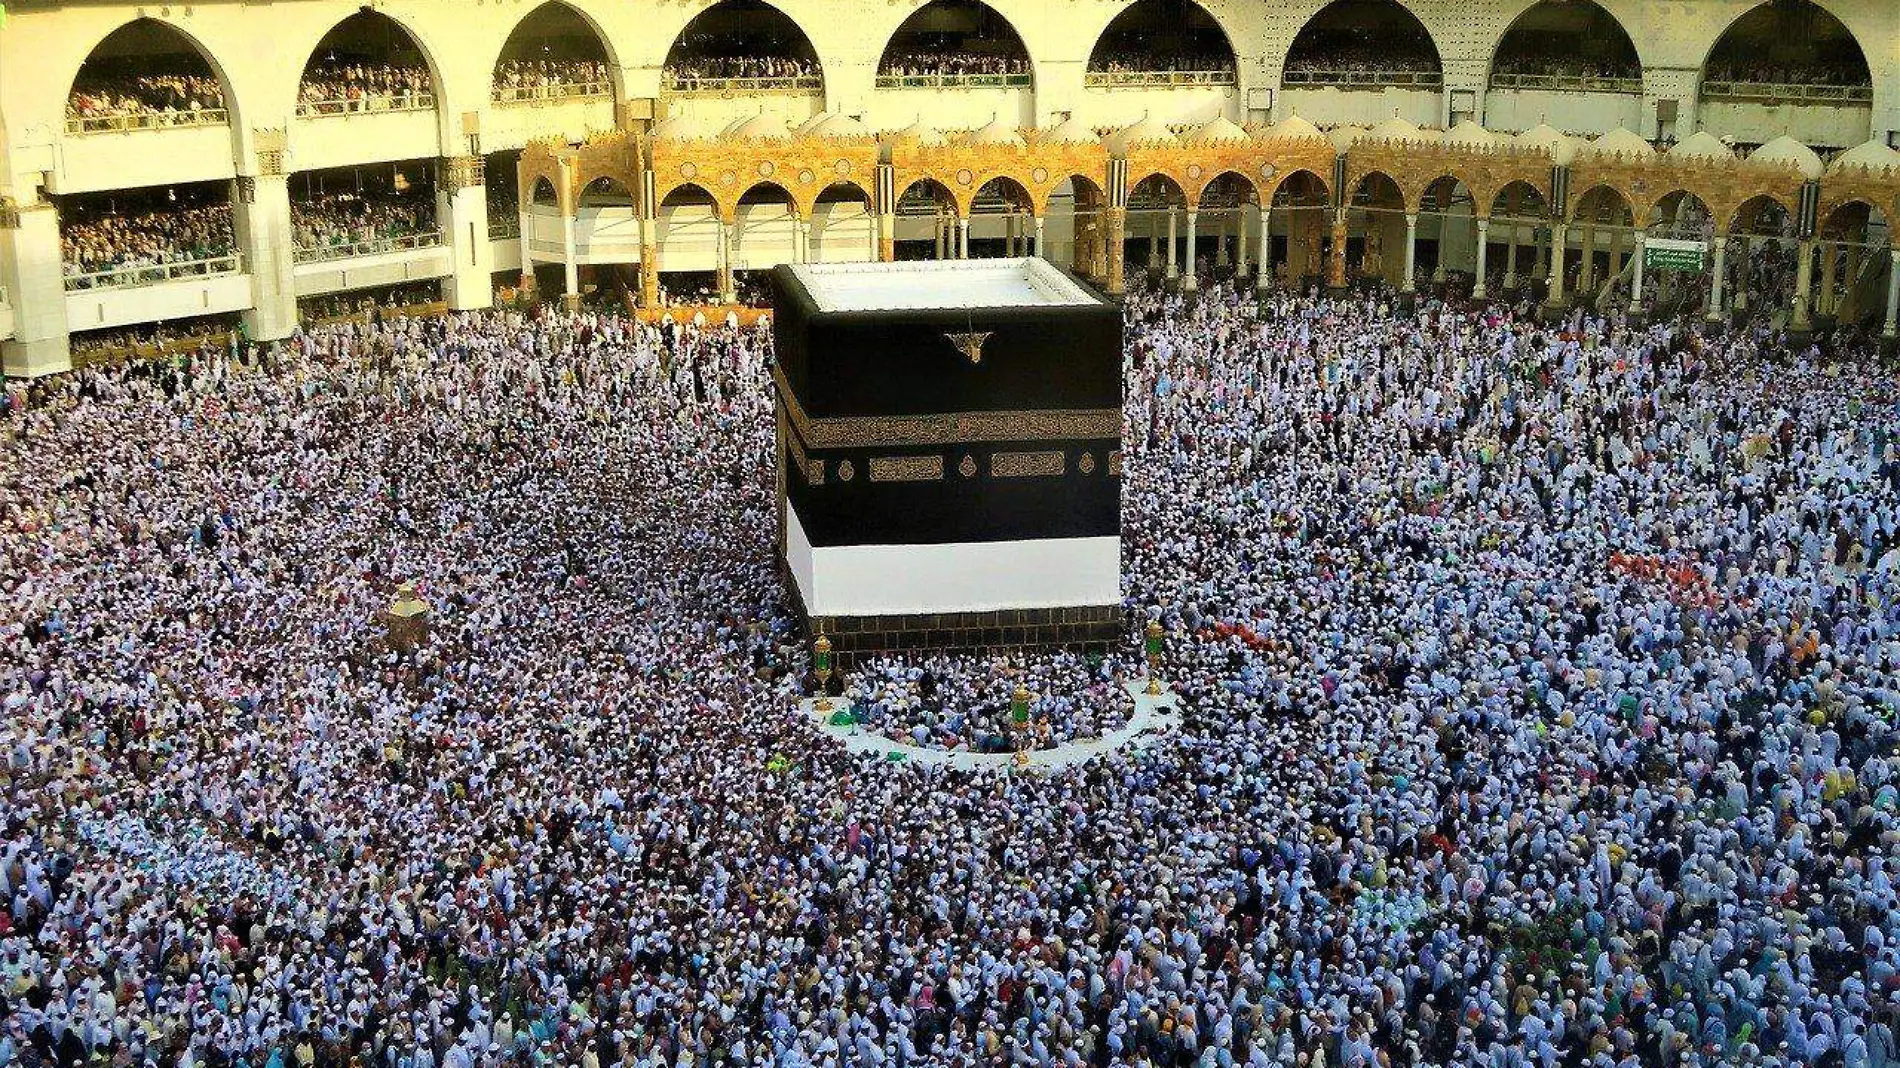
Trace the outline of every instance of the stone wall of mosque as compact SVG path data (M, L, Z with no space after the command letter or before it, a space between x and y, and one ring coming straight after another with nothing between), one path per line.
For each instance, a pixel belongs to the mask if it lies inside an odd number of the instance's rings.
M991 23L1020 43L1021 74L945 78L892 76L889 51L900 32L935 18L920 0L780 0L774 4L813 61L809 77L682 78L669 64L721 7L703 0L555 0L592 38L602 62L589 83L544 90L500 85L496 65L551 5L531 0L277 0L160 5L39 3L12 8L0 44L0 312L7 371L31 374L63 366L70 332L167 316L179 308L240 312L257 336L279 336L295 319L296 300L367 286L438 280L451 307L484 305L494 272L528 268L559 246L568 265L587 266L568 234L534 234L547 218L493 218L481 167L511 173L513 153L537 141L576 143L607 130L638 132L669 117L715 132L727 123L768 114L790 127L832 113L875 133L919 125L954 131L1002 125L1032 131L1071 122L1104 133L1149 119L1183 133L1220 117L1254 130L1298 116L1324 129L1400 119L1431 129L1472 121L1507 135L1543 124L1586 138L1621 128L1664 146L1703 130L1746 147L1786 134L1831 153L1900 132L1900 6L1885 0L1818 0L1864 63L1865 84L1751 88L1717 81L1710 63L1720 43L1762 5L1753 0L1602 0L1601 8L1639 61L1632 77L1576 78L1523 73L1502 54L1511 31L1576 0L1393 0L1383 17L1417 26L1416 52L1397 64L1357 58L1330 67L1289 60L1339 8L1322 0L1208 0L1200 6L1227 47L1218 69L1122 71L1104 51L1118 20L1154 0L993 0ZM138 277L138 295L113 294L124 278L74 284L61 261L62 206L77 198L193 182L228 189L240 257L219 265ZM419 161L436 174L438 228L405 244L313 259L292 234L292 188L301 176L391 165ZM716 208L690 203L655 206L678 220L675 264L713 271L810 255L816 239L836 258L873 252L878 237L867 205L813 204L809 213L839 217L823 237L799 234L781 218L802 214L780 204L736 205L737 249L719 247L711 229ZM139 51L100 47L132 25L206 65L220 106L169 114L76 114L74 88L97 63L137 75ZM311 94L306 73L340 24L368 18L423 69L421 86L397 97L330 100ZM956 242L930 221L903 217L885 235ZM977 237L1027 246L1028 233L980 218ZM207 274L242 274L249 298ZM1075 242L1077 223L1050 220L1050 231ZM594 262L631 262L639 257L602 254ZM1081 241L1101 244L1095 219Z

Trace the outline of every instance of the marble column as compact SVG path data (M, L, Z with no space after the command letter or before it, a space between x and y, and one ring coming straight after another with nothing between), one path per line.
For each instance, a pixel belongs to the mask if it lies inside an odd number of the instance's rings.
M1260 250L1255 280L1256 293L1264 293L1271 289L1273 274L1270 205L1258 205L1257 210L1259 222Z
M1171 281L1176 280L1179 276L1176 209L1169 207L1167 217L1167 249L1165 278Z
M1639 230L1634 235L1633 254L1635 258L1633 267L1630 306L1630 311L1639 311L1642 303L1645 262L1646 234Z
M734 303L736 296L732 263L732 236L733 224L722 219L719 226L718 275L719 301L723 304Z
M1244 204L1237 212L1235 222L1236 239L1235 272L1235 288L1239 289L1239 280L1246 275L1248 263L1248 236L1249 222Z
M1793 315L1790 325L1792 329L1803 332L1812 328L1812 296L1814 240L1810 238L1798 243Z
M1712 241L1712 266L1709 299L1705 317L1708 322L1719 322L1723 316L1723 300L1726 271L1726 236L1717 234Z
M1595 279L1594 255L1595 251L1595 226L1587 222L1582 225L1581 237L1582 255L1580 270L1579 287L1583 298L1587 300L1591 297Z
M1487 295L1488 219L1479 218L1476 222L1477 235L1476 242L1475 282L1472 294L1473 299L1484 299Z
M1113 296L1121 296L1125 291L1125 242L1126 208L1114 207L1107 210L1106 267L1108 293Z
M1890 262L1886 301L1886 310L1883 337L1893 339L1900 335L1900 247L1890 250Z
M1196 266L1197 210L1187 210L1186 215L1186 244L1181 271L1182 282L1181 287L1185 292L1195 292L1198 288L1198 282Z
M1831 245L1821 244L1821 276L1819 300L1813 305L1819 314L1830 316L1835 315L1837 299L1835 293L1838 249Z
M1566 228L1562 222L1554 222L1551 227L1549 242L1548 287L1546 304L1555 307L1563 304L1565 289L1564 255L1567 242Z

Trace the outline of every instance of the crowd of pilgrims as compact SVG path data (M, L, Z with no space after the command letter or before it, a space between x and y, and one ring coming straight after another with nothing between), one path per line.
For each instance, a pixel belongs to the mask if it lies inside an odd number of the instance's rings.
M400 63L327 56L312 62L305 70L299 85L299 103L319 109L400 109L416 105L433 92L433 78L428 68L420 63Z
M1235 58L1231 52L1166 51L1133 48L1125 50L1112 50L1090 56L1089 72L1117 73L1196 72L1232 72L1235 67Z
M172 200L123 203L111 198L76 199L63 207L60 229L63 273L68 277L139 267L152 267L232 255L237 245L230 203L187 190L182 200L174 190ZM90 283L76 278L70 285L85 289Z
M1587 56L1573 52L1515 52L1499 57L1493 66L1493 74L1573 78L1641 78L1641 66L1634 54L1609 59Z
M956 77L978 75L1025 75L1031 72L1028 57L1020 53L978 51L946 47L942 49L922 50L890 50L881 58L879 76L896 77Z
M371 191L355 194L293 199L291 203L292 227L297 248L310 250L368 245L372 249L400 238L437 230L435 194L431 188L419 188L407 192Z
M224 108L223 91L216 78L208 73L97 73L83 70L76 79L67 103L67 119L96 120L134 116L167 115L212 111Z
M566 58L560 59L506 60L497 64L493 74L493 88L497 93L512 90L580 86L603 86L603 92L611 91L610 76L605 61Z
M669 80L757 79L808 78L820 75L820 66L815 58L787 55L754 54L750 55L682 55L669 58L664 71Z
M1388 41L1340 45L1330 44L1323 48L1304 49L1298 54L1289 56L1284 68L1288 72L1307 74L1353 73L1364 74L1383 72L1408 73L1435 73L1441 70L1439 59L1429 49L1429 42L1413 40L1400 46Z
M1125 682L1145 676L1116 657L1060 651L1054 653L1005 657L940 655L910 659L876 658L846 675L840 712L857 726L914 746L969 752L1009 752L1021 749L1045 749L1098 739L1128 724L1133 712L1133 698L1121 688ZM1026 700L1020 719L1013 703L1019 686Z
M1789 346L1771 332L1574 317L1548 327L1502 308L1274 293L1258 304L1211 283L1198 298L1139 291L1126 303L1125 607L1167 630L1162 673L1183 697L1183 726L1147 748L1041 776L853 758L794 709L812 681L774 561L769 333L642 327L620 317L489 312L320 328L285 342L112 373L88 369L14 393L0 425L0 764L0 1065L327 1068L1012 1066L1609 1068L1893 1065L1900 940L1893 715L1900 704L1900 460L1894 383L1867 352ZM408 655L388 650L379 614L405 579L434 607L429 638ZM917 664L945 686L974 685L960 663Z
M1712 62L1705 77L1706 81L1778 84L1837 86L1867 85L1871 80L1865 62L1817 58L1795 63L1775 63L1753 56L1747 59L1732 57Z

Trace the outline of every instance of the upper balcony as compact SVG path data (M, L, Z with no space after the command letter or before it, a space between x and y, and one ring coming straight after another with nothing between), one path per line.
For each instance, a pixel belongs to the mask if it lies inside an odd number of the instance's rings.
M293 252L295 293L298 299L342 291L446 277L454 272L451 255L439 230L343 243L298 247Z
M67 274L65 281L68 328L71 332L115 328L136 324L242 311L252 306L252 284L241 255L234 254L148 265L122 267L104 271Z
M172 27L153 19L140 17L106 36L84 61L67 90L64 122L57 148L52 190L60 194L229 178L235 175L228 89L195 44Z
M1701 129L1745 143L1764 143L1788 133L1811 145L1844 148L1862 143L1873 134L1873 78L1867 55L1854 35L1832 12L1809 0L1781 0L1753 8L1735 20L1710 49L1699 89L1697 116ZM1684 128L1675 135L1688 136Z

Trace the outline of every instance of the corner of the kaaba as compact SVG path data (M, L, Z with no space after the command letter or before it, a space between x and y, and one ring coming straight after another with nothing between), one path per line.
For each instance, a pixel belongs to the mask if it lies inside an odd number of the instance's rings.
M998 652L1055 646L1102 652L1120 640L1121 313L1079 282L1066 302L889 308L825 306L790 268L777 271L779 362L775 370L782 495L778 539L789 586L811 637L823 632L844 664L866 656L949 652ZM957 303L957 278L939 268L892 264L944 284L943 305Z

